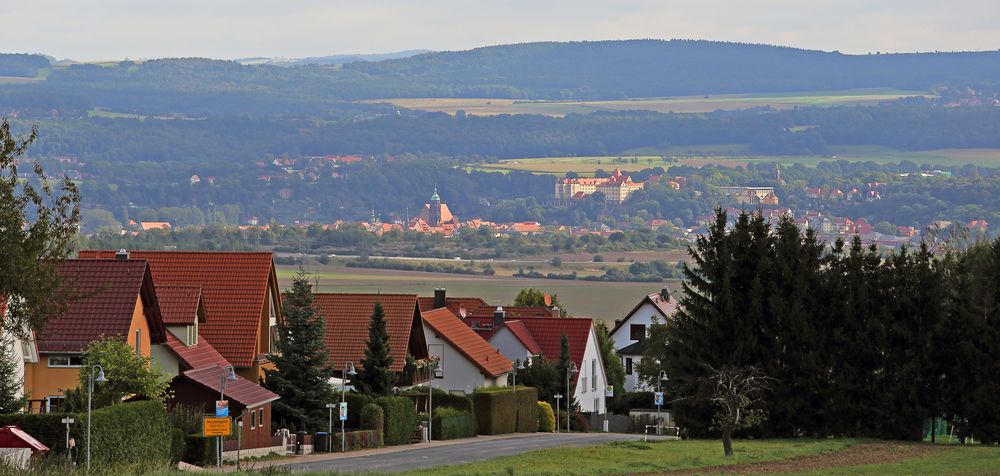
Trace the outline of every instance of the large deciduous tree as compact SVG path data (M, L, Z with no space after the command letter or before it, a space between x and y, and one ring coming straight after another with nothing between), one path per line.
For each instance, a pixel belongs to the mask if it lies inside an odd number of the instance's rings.
M300 270L293 279L291 287L282 301L282 318L277 324L277 352L268 356L276 368L266 370L264 385L282 397L272 405L274 420L292 425L297 429L315 431L326 427L327 417L326 404L333 402L334 394L330 382L335 372L328 359L328 351L324 344L325 324L322 312L315 307L311 284L305 272Z
M35 128L23 136L14 136L7 118L0 119L0 297L9 297L6 315L1 324L4 329L21 337L27 337L26 330L42 328L47 320L64 312L72 294L69 290L70 283L61 282L57 274L58 261L71 255L70 245L77 231L80 213L80 196L75 184L68 179L54 180L46 175L39 164L35 163L29 178L19 177L19 170L29 146L38 135Z

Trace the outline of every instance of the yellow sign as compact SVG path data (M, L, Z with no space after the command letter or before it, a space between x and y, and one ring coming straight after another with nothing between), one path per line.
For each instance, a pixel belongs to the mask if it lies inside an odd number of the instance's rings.
M215 436L231 436L231 426L229 418L221 417L204 417L203 422L204 436L208 437Z

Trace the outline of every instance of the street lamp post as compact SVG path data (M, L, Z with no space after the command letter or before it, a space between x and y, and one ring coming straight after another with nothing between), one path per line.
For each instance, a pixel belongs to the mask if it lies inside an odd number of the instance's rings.
M342 371L341 392L342 390L341 401L342 404L346 403L346 380L348 375L353 376L357 375L353 362L347 361ZM341 419L342 446L342 453L346 451L346 439L345 420Z
M86 463L87 471L89 472L91 464L91 450L92 406L92 396L95 381L100 382L106 382L107 380L102 366L98 364L92 366L88 376L88 396L87 419L87 431L86 454ZM95 379L94 371L99 371Z
M575 362L571 362L567 370L566 381L566 415L567 417L566 430L568 434L570 431L570 403L572 399L571 396L572 394L570 390L571 375L579 372Z
M513 368L513 378L512 387L516 390L516 386L517 370L525 370L524 362L519 359L517 359Z
M225 400L225 390L226 386L229 381L236 381L236 377L233 365L227 365L222 369L223 371L220 380L220 401ZM221 469L222 467L222 436L217 436L217 467Z
M660 410L662 403L663 398L662 394L661 383L668 381L668 379L665 370L660 370L657 381L657 391L660 395L657 401L657 419L656 434L659 435L661 434L661 421Z
M435 360L429 364L429 389L428 412L428 442L433 441L432 432L433 404L433 382L438 370L439 362Z

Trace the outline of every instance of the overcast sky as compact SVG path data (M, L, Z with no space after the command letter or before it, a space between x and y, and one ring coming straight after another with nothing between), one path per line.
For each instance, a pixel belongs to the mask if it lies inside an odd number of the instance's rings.
M353 0L0 0L0 51L41 53L79 60L197 56L217 58L317 56L348 53L374 53L413 49L452 50L516 42L648 38L689 38L777 44L850 53L952 50L991 50L1000 48L1000 0L558 0L452 1L430 0Z

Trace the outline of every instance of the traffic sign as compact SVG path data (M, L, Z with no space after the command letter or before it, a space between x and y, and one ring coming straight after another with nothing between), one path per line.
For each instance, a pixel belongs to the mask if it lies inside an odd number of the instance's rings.
M614 396L614 387L610 385L606 387L605 393L605 397L608 398L613 398Z
M347 402L341 402L339 406L339 418L342 422L347 420L348 406Z
M664 401L664 393L662 392L654 392L654 405L658 406L662 406Z
M215 417L229 417L229 404L228 400L217 400L215 407Z
M231 428L230 419L226 417L203 417L203 432L205 437L220 436L231 436Z

